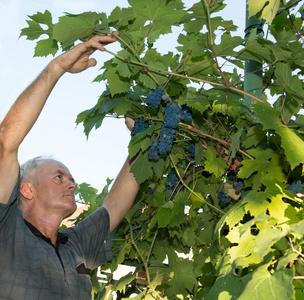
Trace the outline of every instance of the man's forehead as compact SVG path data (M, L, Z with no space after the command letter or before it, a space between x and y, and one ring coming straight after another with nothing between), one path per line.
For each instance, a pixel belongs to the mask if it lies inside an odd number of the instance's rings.
M58 170L60 170L62 172L70 174L70 172L68 168L65 165L58 161L51 159L43 159L38 162L38 166L37 168L41 170L45 170L46 172L51 173L55 172Z

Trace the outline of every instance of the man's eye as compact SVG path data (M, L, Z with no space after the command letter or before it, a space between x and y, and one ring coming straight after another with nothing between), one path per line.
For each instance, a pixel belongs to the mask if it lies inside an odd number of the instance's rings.
M58 175L55 177L61 180L62 179L62 175Z

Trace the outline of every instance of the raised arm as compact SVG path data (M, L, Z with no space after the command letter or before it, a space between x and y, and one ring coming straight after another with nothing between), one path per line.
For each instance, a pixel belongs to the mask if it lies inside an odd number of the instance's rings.
M130 171L131 165L132 163L127 158L110 191L107 197L103 206L106 208L110 216L110 233L114 230L122 220L131 208L137 195L139 190L139 186L134 176ZM134 125L134 120L129 117L125 117L125 124L131 132Z
M110 217L110 233L115 229L125 216L132 206L137 195L139 190L139 186L132 172L130 172L131 162L127 159L115 181L107 197L103 206L107 209Z
M76 46L63 54L52 60L37 78L18 98L10 109L0 125L0 203L7 203L10 195L17 181L19 169L18 158L18 150L20 145L36 121L40 114L47 99L58 80L65 72L76 73L80 72L88 68L96 65L96 60L89 56L96 50L105 51L104 45L116 41L115 37L108 35L106 36L95 36L89 40Z

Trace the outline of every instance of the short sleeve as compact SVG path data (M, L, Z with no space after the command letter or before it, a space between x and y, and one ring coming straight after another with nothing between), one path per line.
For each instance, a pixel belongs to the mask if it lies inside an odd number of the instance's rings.
M110 220L109 215L107 211L104 207L101 207L83 220L77 226L66 229L61 231L69 236L69 242L71 239L74 243L78 243L77 248L81 250L84 258L86 267L92 269L94 269L108 261L112 259L113 257L110 239Z
M1 203L0 204L0 228L7 219L11 219L10 216L11 214L15 214L18 206L19 197L20 193L20 178L19 178L10 196L8 203L5 204Z

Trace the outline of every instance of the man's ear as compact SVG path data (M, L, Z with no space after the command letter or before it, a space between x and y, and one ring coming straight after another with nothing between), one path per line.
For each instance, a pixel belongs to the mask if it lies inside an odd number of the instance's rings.
M27 200L31 200L32 199L34 194L33 195L32 184L30 182L26 181L21 181L20 186L20 192L23 197Z

